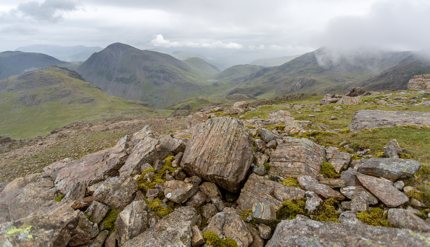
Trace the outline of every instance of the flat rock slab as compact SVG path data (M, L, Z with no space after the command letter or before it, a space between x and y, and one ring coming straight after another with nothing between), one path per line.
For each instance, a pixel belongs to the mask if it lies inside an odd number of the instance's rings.
M193 129L193 136L187 146L182 160L181 165L189 174L196 175L204 179L215 183L227 190L233 192L237 192L240 188L240 183L244 180L253 160L253 150L250 136L243 125L239 120L231 118L215 118L207 121L206 123L198 125Z
M413 176L417 172L420 167L420 163L418 161L412 160L392 158L371 158L373 159L361 160L358 166L358 172L368 175L379 177L383 177L392 181L395 181L401 178L409 178Z
M417 126L430 127L430 112L399 111L393 111L371 110L359 110L355 115L349 128L354 131L364 129L369 129L386 127L405 126Z
M413 247L418 247L429 246L430 234L424 233L414 232L410 230L381 227L376 227L360 223L353 224L345 223L320 222L311 220L303 216L299 216L293 220L285 220L278 224L271 240L267 243L266 247L302 246L369 246Z
M237 201L238 205L241 210L251 210L256 203L263 203L273 207L277 211L282 205L283 201L288 200L299 199L304 198L305 193L302 189L295 187L288 187L274 181L269 180L261 176L251 174L244 186Z
M409 201L409 198L403 193L393 186L392 182L388 180L382 178L378 178L371 176L360 174L356 175L362 185L375 196L387 206L390 207L397 207Z
M325 160L325 149L313 142L307 139L286 138L283 143L279 144L276 149L272 152L269 174L270 175L285 177L296 177L304 175L315 177L319 174L321 165Z

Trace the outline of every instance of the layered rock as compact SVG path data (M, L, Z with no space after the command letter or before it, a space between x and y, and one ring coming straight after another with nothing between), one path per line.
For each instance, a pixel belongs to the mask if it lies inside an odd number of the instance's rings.
M385 178L390 180L395 181L399 179L404 179L412 177L419 169L420 167L419 161L394 158L371 158L373 159L361 160L358 166L358 172L368 175Z
M399 111L393 111L371 110L359 110L354 116L349 129L354 130L369 129L385 127L406 126L423 126L427 127L430 126L430 112Z
M408 89L417 90L430 90L430 74L423 74L421 75L416 75L408 81Z
M315 177L320 173L321 165L325 160L325 149L317 144L307 139L300 139L287 137L282 144L280 143L271 155L269 175L272 175L284 177L296 177L304 175Z
M238 191L243 180L244 180L253 160L253 155L252 146L249 135L240 121L232 118L216 118L210 120L205 123L194 128L193 135L185 150L181 165L188 173L199 176L206 180L213 182L225 189L232 192Z
M123 246L126 247L142 247L165 246L180 246L191 247L192 237L192 228L197 224L199 217L195 209L191 207L180 207L170 214L158 222L155 226L150 228L136 237L126 242Z
M320 222L311 220L303 216L300 216L293 220L285 220L278 224L272 237L266 245L268 247L299 246L386 246L401 247L405 246L416 247L427 246L430 239L430 234L424 233L413 232L409 230L371 226L360 223L352 224L344 223Z

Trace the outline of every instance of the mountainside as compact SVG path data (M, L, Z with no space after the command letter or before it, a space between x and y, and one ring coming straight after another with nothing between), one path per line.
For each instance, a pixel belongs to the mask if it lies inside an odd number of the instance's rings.
M148 109L139 104L128 102L119 98L113 97L108 95L99 89L82 80L77 73L61 68L56 67L28 72L16 77L11 77L7 79L0 81L0 111L2 115L0 119L0 136L8 136L16 138L30 137L48 133L54 129L76 121L100 119L120 115L149 113Z
M393 67L388 69L377 76L363 82L361 86L362 86L370 90L394 90L407 89L407 85L409 80L415 75L421 74L430 73L430 61L427 60L414 55L410 55L410 56L403 60L397 65Z
M17 48L18 51L31 52L36 52L46 54L55 57L64 61L73 62L85 61L87 59L94 53L103 49L99 47L75 46L68 46L46 45L32 45L28 46Z
M224 70L216 76L217 81L236 83L240 83L246 81L251 76L258 72L263 70L264 69L262 66L246 64L244 65L236 65L231 67Z
M288 62L292 60L298 56L282 56L284 57L267 58L254 60L249 64L256 65L266 67L270 67L279 66Z
M15 51L7 51L0 53L0 79L3 79L13 75L17 75L29 70L37 69L38 68L42 68L54 65L59 65L65 63L55 58L47 55L36 53L23 52Z
M138 49L124 44L116 43L109 46L100 52L94 54L78 68L78 72L87 80L113 95L135 100L141 101L149 105L159 107L169 106L181 100L197 95L201 92L201 85L205 83L186 63L163 53Z
M231 91L231 93L242 93L254 96L264 95L269 96L280 95L288 93L305 92L322 92L344 88L345 86L356 84L371 78L396 65L412 54L405 52L381 52L379 53L340 55L325 49L319 49L319 50L305 54L289 62L277 67L267 68L246 78L239 86Z
M183 61L187 64L199 75L203 78L207 79L211 79L221 71L215 66L209 63L203 59L197 57L193 57L185 60Z

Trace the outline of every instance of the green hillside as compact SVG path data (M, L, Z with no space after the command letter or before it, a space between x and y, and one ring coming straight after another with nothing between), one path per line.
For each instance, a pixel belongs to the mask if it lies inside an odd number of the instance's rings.
M8 136L14 138L27 138L46 134L55 129L76 121L85 120L96 120L120 116L154 114L141 104L129 102L119 98L110 96L99 89L89 84L81 79L78 74L67 70L55 67L29 72L16 77L9 78L0 82L0 111L3 115L0 119L0 136Z
M211 79L221 71L215 66L200 58L196 57L192 57L185 60L183 61L187 64L199 75L203 78L206 79Z

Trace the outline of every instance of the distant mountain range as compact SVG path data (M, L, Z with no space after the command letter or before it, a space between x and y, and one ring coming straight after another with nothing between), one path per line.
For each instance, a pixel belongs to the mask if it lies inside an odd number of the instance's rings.
M13 51L0 52L0 79L3 79L13 75L17 75L23 73L23 72L40 68L43 68L55 65L61 65L65 63L53 57L44 54L23 52Z
M110 96L96 87L86 82L75 72L65 69L57 67L36 70L3 80L0 80L0 135L4 135L16 138L28 137L47 134L54 129L76 121L101 119L115 116L138 115L146 114L150 113L149 109L145 107L141 104L130 102L120 98Z
M75 46L67 46L45 45L32 45L30 46L20 47L16 49L19 51L30 52L34 52L46 54L57 58L64 61L71 62L81 62L86 60L94 53L103 49L99 47Z
M270 67L279 66L288 62L292 60L298 56L284 56L282 57L269 58L259 59L255 60L250 63L252 65L256 65L266 67Z

